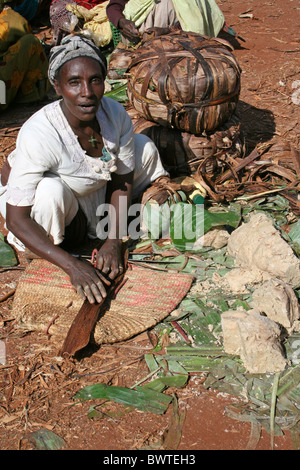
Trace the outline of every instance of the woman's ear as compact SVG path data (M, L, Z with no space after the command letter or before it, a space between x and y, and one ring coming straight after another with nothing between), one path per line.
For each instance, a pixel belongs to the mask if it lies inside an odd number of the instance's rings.
M53 85L54 88L57 95L60 96L62 95L60 86L58 81L55 78Z

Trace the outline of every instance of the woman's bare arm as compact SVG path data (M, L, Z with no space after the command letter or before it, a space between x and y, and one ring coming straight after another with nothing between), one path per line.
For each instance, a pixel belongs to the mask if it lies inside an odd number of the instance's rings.
M131 202L133 172L123 175L112 174L112 178L110 196L110 221L112 222L110 228L107 238L98 253L97 262L98 269L105 274L107 274L110 279L114 279L117 275L121 273L124 267L123 263L121 245L122 247L122 236L126 235L127 231L128 215L128 209Z
M72 284L82 297L86 296L91 303L100 302L106 295L106 286L110 284L99 271L93 267L91 263L76 258L58 246L53 244L42 227L38 224L30 217L31 207L29 206L24 207L14 206L7 204L7 211L6 220L7 228L19 239L23 242L26 247L36 254L63 269L69 276Z

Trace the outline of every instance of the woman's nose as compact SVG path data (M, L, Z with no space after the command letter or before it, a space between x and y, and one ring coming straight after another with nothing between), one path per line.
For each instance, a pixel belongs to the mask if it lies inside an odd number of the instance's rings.
M90 81L83 81L81 88L81 92L82 96L87 96L85 97L92 96L94 94L92 85L88 82Z

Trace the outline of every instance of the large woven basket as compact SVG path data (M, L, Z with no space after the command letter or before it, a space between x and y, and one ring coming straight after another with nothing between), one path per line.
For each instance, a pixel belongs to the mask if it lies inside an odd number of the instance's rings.
M236 108L240 91L240 68L237 61L233 55L231 45L223 40L205 37L195 33L177 31L170 34L157 37L148 41L136 49L128 69L129 76L128 83L128 97L131 104L145 119L156 122L161 125L176 128L194 134L212 131L230 119Z
M207 135L198 135L192 134L175 129L168 128L147 120L142 117L132 108L127 110L132 120L135 133L147 135L155 144L159 152L163 166L170 174L172 178L180 176L188 175L196 171L200 164L202 165L202 171L210 175L218 173L220 159L230 158L231 159L242 157L243 153L243 144L239 119L234 114L229 121L224 124L212 133Z
M127 70L131 60L132 55L134 50L130 46L126 45L121 42L120 41L109 57L107 74L107 78L113 80L118 80L128 78L124 75Z
M125 283L99 319L93 333L93 342L98 345L123 341L154 326L168 316L178 305L188 292L194 279L192 275L184 273L158 271L130 264L125 276ZM61 345L67 334L69 329L83 302L81 298L75 291L66 273L57 267L42 259L35 259L29 265L19 282L14 298L12 314L17 321L20 329L27 331L35 331L50 334L52 342Z

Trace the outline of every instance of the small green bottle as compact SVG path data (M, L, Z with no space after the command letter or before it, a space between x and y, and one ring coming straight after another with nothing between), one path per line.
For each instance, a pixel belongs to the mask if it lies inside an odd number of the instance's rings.
M190 201L194 204L198 205L199 204L204 204L205 198L205 194L198 189L194 191L189 195L189 197Z
M181 181L181 185L183 189L186 187L186 193L188 196L188 202L199 205L200 204L204 204L205 199L206 195L206 191L202 185L196 181L193 177L187 176ZM190 186L194 187L194 191L193 189L189 194L189 188Z

